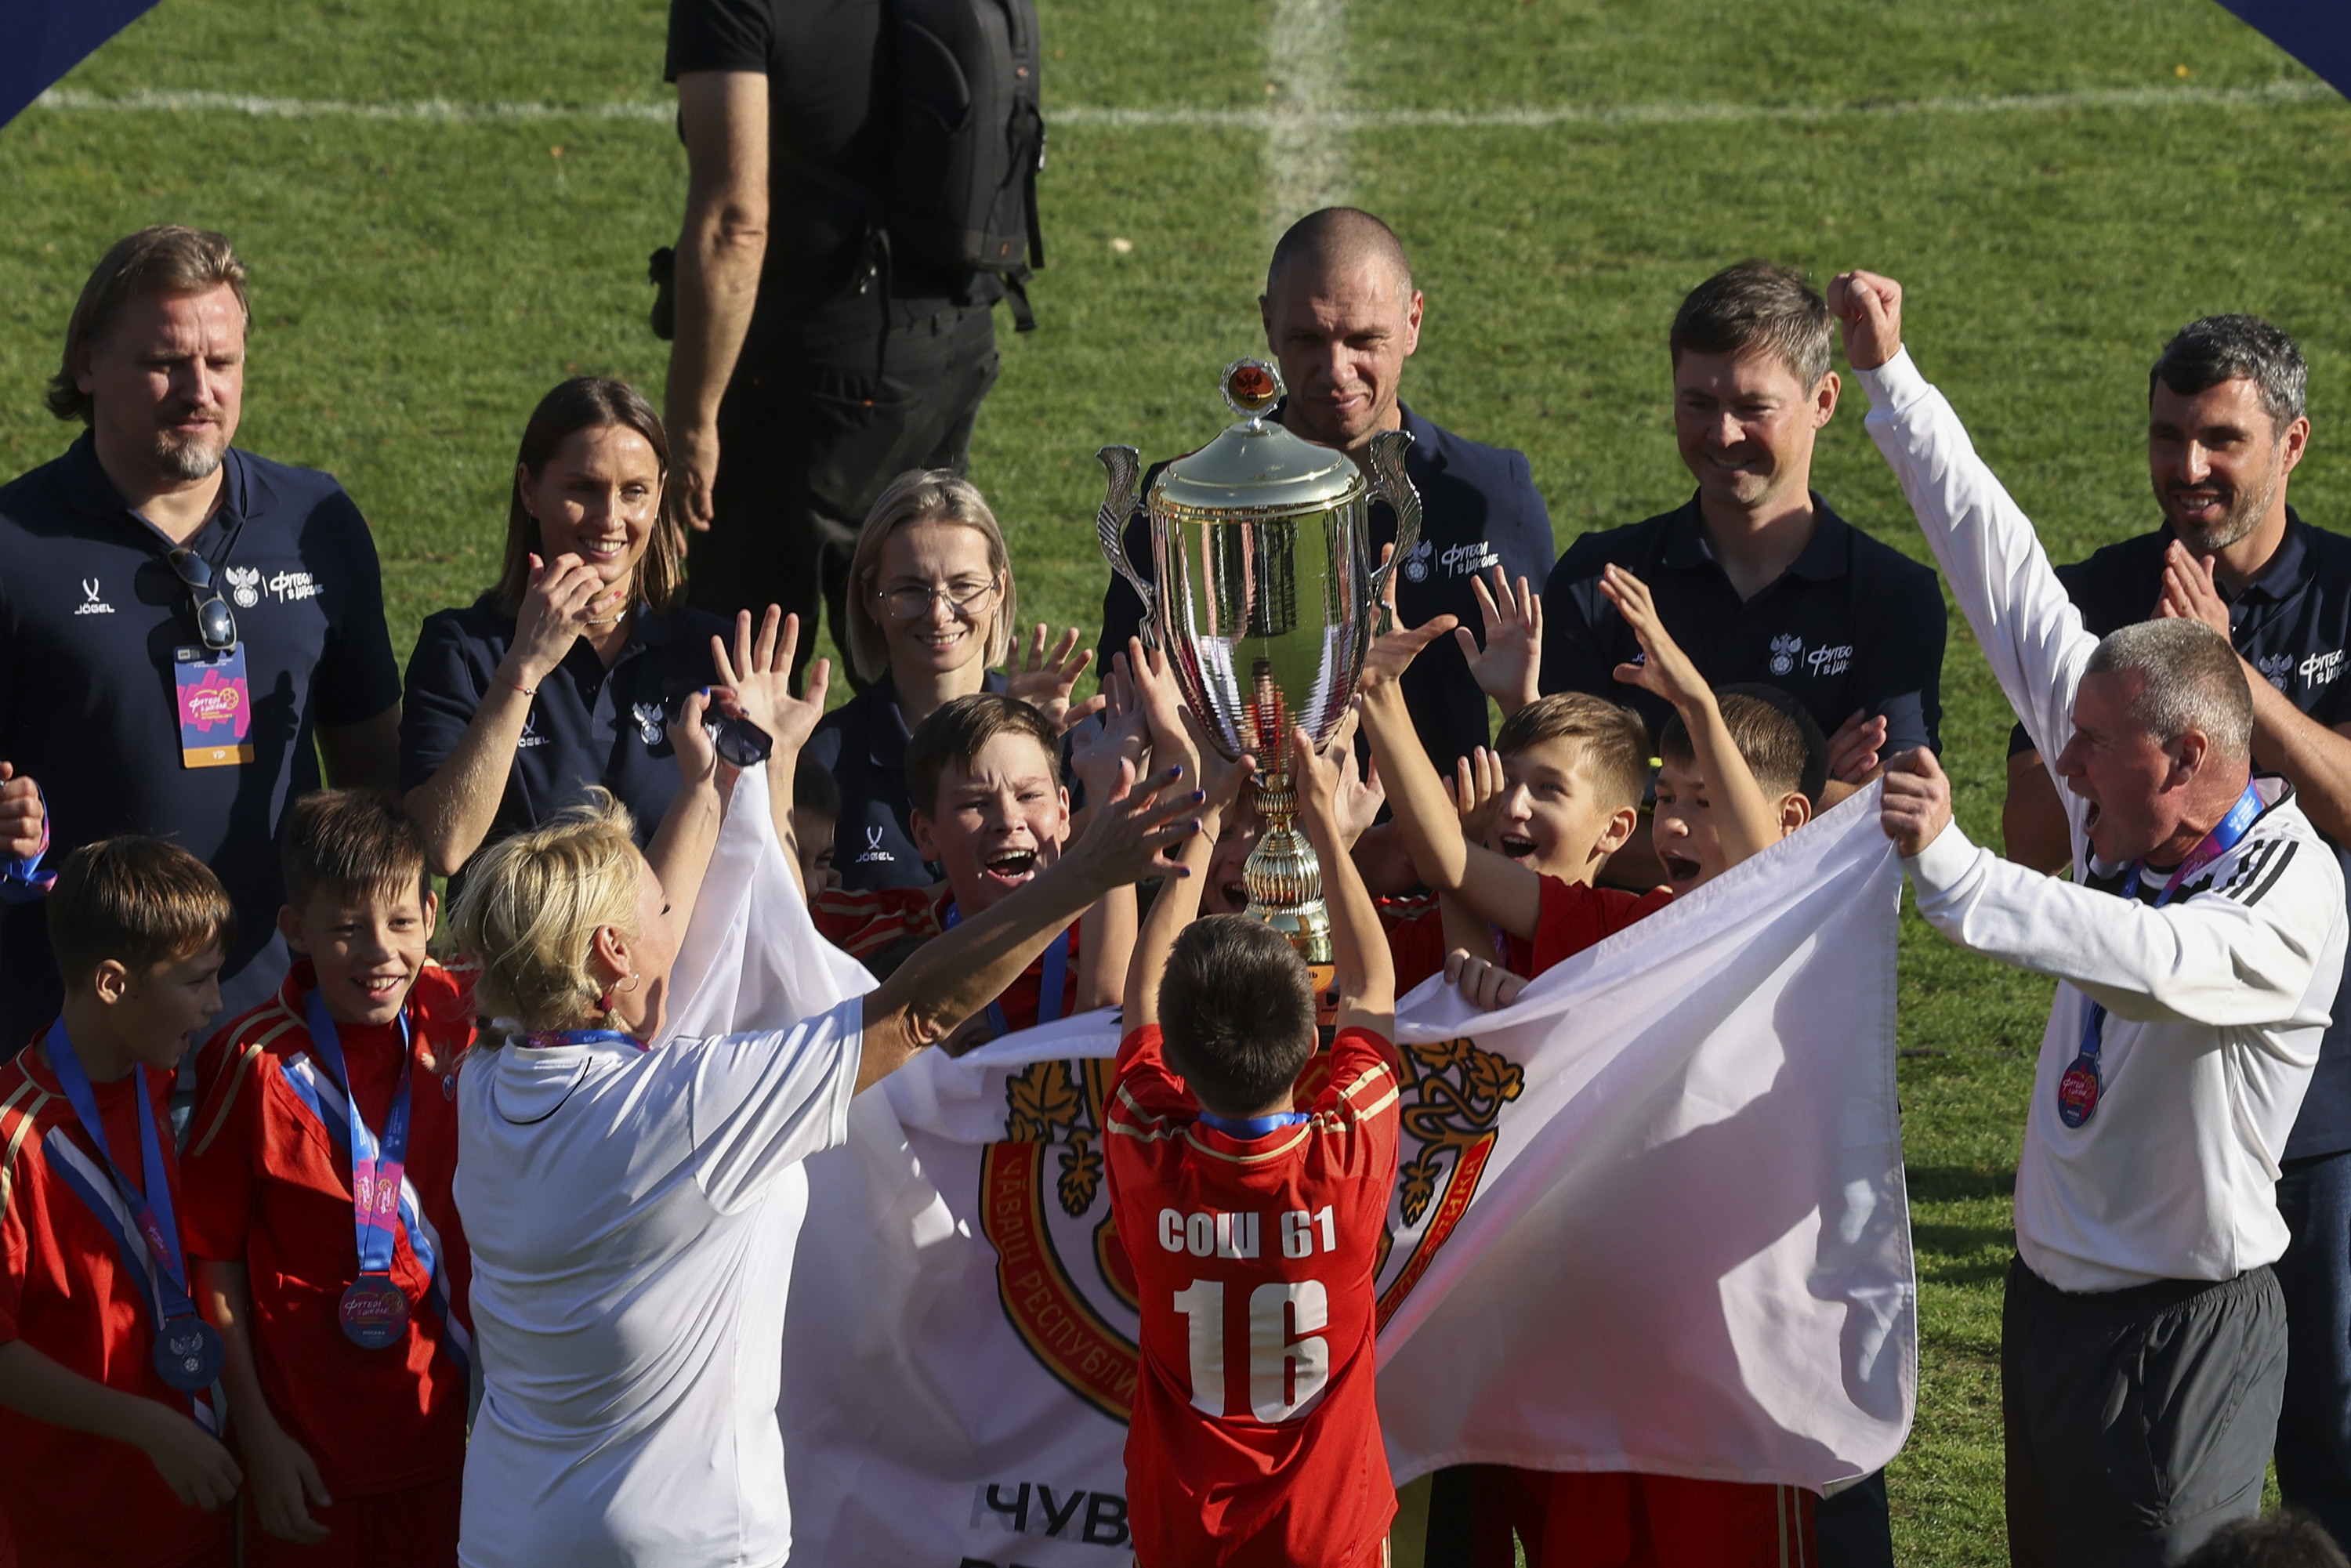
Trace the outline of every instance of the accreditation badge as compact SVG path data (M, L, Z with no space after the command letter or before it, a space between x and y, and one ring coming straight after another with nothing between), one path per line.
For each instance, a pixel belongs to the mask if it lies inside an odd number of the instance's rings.
M251 696L242 644L216 652L198 645L174 648L174 674L183 766L190 768L246 765L256 759L251 733Z

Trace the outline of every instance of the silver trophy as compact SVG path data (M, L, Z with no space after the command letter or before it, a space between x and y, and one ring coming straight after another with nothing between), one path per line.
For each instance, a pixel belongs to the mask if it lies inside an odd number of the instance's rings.
M1167 464L1145 497L1155 580L1146 583L1128 559L1123 541L1143 466L1136 449L1113 444L1100 450L1110 485L1097 524L1104 554L1145 605L1145 641L1166 651L1186 700L1227 758L1251 752L1258 759L1257 803L1264 831L1244 866L1251 915L1280 929L1311 964L1329 964L1332 954L1317 857L1294 823L1297 807L1288 746L1290 729L1301 727L1319 747L1343 719L1379 617L1388 577L1415 548L1421 522L1421 503L1404 469L1412 437L1400 430L1375 434L1368 450L1371 485L1347 454L1304 441L1267 418L1283 396L1279 372L1262 361L1245 358L1224 371L1224 400L1242 418L1201 449ZM1373 558L1368 505L1374 494L1396 514L1395 552L1384 568Z

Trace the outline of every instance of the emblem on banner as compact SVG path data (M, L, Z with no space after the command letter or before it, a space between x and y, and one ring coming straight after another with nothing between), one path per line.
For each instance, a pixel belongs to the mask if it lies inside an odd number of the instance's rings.
M986 1147L981 1158L981 1223L998 1255L998 1298L1008 1321L1040 1364L1072 1393L1114 1420L1126 1421L1139 1373L1137 1287L1110 1208L1103 1146L1104 1110L1114 1066L1109 1059L1040 1061L1013 1073L1007 1082L1007 1138ZM1467 1038L1402 1047L1399 1173L1377 1269L1379 1321L1385 1322L1423 1277L1474 1197L1496 1143L1500 1113L1523 1089L1522 1069ZM1299 1103L1309 1103L1324 1087L1327 1058L1318 1057L1300 1077Z

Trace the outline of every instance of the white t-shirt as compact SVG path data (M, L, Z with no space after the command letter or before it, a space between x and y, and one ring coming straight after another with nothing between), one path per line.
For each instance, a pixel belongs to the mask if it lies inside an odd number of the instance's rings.
M776 1415L785 1299L807 1188L799 1161L842 1141L862 1049L862 998L853 998L783 1031L678 1041L648 1052L618 1040L545 1049L510 1045L470 1061L460 1079L460 1149L455 1192L473 1255L472 1312L486 1389L467 1453L460 1559L469 1568L734 1565L771 1568L789 1553L789 1515Z

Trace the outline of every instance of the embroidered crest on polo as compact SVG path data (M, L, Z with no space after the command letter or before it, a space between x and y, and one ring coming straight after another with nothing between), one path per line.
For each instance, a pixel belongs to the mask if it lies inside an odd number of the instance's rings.
M632 711L642 741L648 747L657 747L664 739L665 732L663 705L658 703L638 702L632 705Z
M225 576L234 601L238 608L249 610L257 606L261 597L261 574L258 568L231 566L225 570Z
M2296 661L2291 653L2279 653L2262 656L2256 663L2257 671L2278 691L2284 692L2295 670Z
M96 577L79 580L84 597L82 602L77 605L73 612L76 616L116 613L115 608L101 598L101 580Z
M1407 553L1404 565L1404 572L1407 580L1417 583L1426 580L1430 574L1432 559L1435 552L1433 541L1423 538Z
M1773 675L1785 676L1792 672L1802 651L1802 640L1792 633L1783 633L1773 638L1768 646L1771 656L1769 667Z

